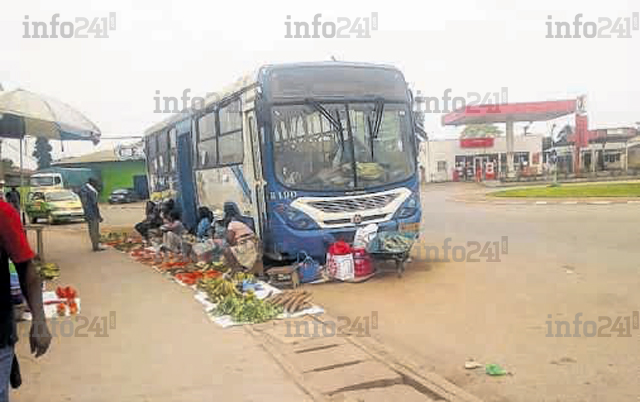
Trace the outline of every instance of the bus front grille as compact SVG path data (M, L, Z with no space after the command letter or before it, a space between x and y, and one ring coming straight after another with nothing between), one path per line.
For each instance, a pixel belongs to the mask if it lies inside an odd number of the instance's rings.
M345 219L337 219L325 220L323 221L325 225L340 225L349 224L353 223L351 219L347 218ZM374 220L381 220L386 218L388 214L374 214L376 215L363 216L362 219L361 223L365 223Z
M399 194L395 193L390 193L386 194L382 194L369 196L365 196L346 199L318 201L309 202L309 205L326 213L335 213L356 212L370 210L385 207L396 199Z

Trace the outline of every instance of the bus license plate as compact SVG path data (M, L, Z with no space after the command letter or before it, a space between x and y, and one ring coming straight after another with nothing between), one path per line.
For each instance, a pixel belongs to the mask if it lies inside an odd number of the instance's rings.
M419 222L415 222L411 223L401 223L399 226L399 231L404 232L418 232L420 226Z

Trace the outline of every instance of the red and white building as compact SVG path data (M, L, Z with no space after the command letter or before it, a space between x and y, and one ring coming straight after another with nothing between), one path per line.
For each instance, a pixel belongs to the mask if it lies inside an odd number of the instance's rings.
M420 146L419 163L425 182L462 181L489 180L501 178L506 174L507 166L507 141L505 136L495 138L478 138L431 140L422 142ZM536 175L542 172L542 134L528 134L524 136L514 136L513 166L517 173Z

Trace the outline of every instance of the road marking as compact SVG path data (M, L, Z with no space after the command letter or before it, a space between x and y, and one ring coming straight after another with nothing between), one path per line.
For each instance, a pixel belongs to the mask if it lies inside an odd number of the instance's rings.
M608 205L612 203L611 201L591 201L593 202L588 202L588 204L595 205Z
M536 201L535 204L538 205L546 205L547 203L547 201Z
M640 201L627 201L627 204L640 204Z
M575 205L579 203L576 201L564 201L566 202L562 202L561 204L566 205Z

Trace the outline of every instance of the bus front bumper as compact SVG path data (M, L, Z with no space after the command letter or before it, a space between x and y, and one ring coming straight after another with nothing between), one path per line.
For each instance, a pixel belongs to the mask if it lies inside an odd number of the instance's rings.
M266 250L268 256L274 259L285 261L290 260L295 260L299 252L303 251L315 259L324 263L328 246L336 241L342 240L352 244L357 228L355 226L340 228L325 229L299 230L294 229L283 223L272 228L271 238L276 241L266 242L269 246ZM419 211L411 217L404 219L394 219L389 221L378 223L378 231L401 231L406 232L419 233L421 217L421 212Z

